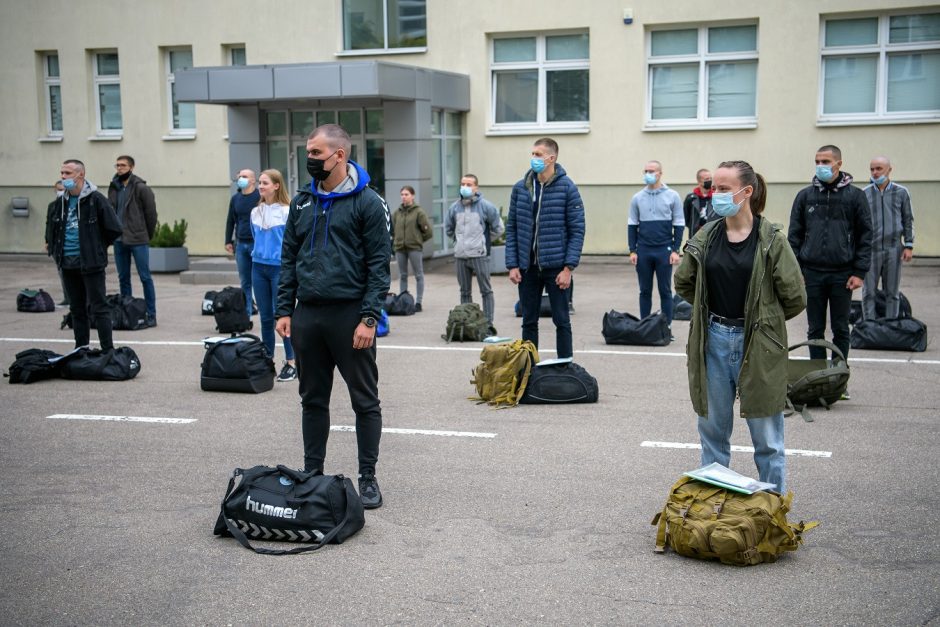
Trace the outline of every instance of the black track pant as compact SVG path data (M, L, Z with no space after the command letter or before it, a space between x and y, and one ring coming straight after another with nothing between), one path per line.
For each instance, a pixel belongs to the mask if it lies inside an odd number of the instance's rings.
M69 304L76 347L88 345L90 340L90 316L95 319L98 336L101 349L106 350L113 348L111 314L106 298L105 273L103 269L97 272L84 274L78 269L64 269L62 271L62 278Z
M378 457L382 426L381 408L378 396L378 371L376 363L376 347L358 350L353 348L354 331L361 319L359 300L339 303L315 305L300 303L293 314L291 324L291 342L295 350L301 400L305 471L323 470L330 425L330 400L333 384L334 369L338 369L347 386L356 418L359 474L374 474Z

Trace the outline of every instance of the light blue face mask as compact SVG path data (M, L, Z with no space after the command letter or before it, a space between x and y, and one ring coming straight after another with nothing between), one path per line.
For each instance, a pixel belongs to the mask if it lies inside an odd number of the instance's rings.
M65 190L70 190L74 189L75 185L76 185L75 180L70 178L65 178L67 179L62 179L62 185Z
M652 185L656 183L656 173L645 172L643 176L644 183L647 185Z
M716 214L722 217L730 217L736 215L739 211L743 203L735 203L733 200L734 196L744 188L742 188L735 192L713 193L711 200L712 204L712 208Z
M875 185L879 186L883 185L886 181L887 180L887 176L885 175L881 175L883 176L876 177L872 177L871 180Z
M468 186L460 186L459 193L462 198L468 199L472 197L473 191L472 187Z
M530 165L531 169L537 173L543 172L545 168L545 162L543 158L534 157L530 159Z
M834 175L831 166L827 165L816 165L816 177L820 180L824 182L828 182L832 181Z
M237 189L243 190L247 188L249 184L249 180L245 177L239 177L236 182Z

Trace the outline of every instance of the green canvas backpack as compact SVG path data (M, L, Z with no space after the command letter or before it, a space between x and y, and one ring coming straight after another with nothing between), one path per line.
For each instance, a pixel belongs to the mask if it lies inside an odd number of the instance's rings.
M820 338L799 343L789 347L789 353L803 346L819 346L833 352L837 357L831 362L825 359L788 359L788 381L786 407L786 414L790 415L795 412L799 412L805 421L812 423L813 419L807 407L824 407L828 410L830 406L839 400L846 389L850 376L850 370L846 360L839 348L829 341Z
M819 524L815 522L793 524L787 522L786 515L792 501L792 492L783 497L773 492L761 491L750 495L732 491L684 476L672 486L668 500L662 512L656 514L651 524L658 525L655 552L663 553L667 545L681 555L700 559L719 560L723 563L742 566L776 561L783 552L796 550L803 541L801 534Z
M467 341L478 342L497 333L495 327L486 319L485 315L478 305L474 303L459 304L449 312L445 332L442 336L448 343L452 341Z
M524 393L533 365L539 361L538 351L532 342L525 340L515 340L484 346L480 356L481 362L473 371L471 382L476 386L477 396L471 399L489 403L497 407L516 406Z

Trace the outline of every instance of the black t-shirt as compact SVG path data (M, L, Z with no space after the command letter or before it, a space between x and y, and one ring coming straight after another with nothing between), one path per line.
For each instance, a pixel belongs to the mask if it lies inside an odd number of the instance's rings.
M746 300L757 248L760 216L755 216L751 232L745 240L736 243L728 242L725 221L715 227L718 231L705 259L705 269L708 293L709 309L712 313L729 318L744 318Z

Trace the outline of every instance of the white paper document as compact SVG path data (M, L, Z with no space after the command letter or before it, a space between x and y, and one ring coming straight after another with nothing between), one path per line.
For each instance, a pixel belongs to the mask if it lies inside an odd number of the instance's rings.
M773 489L776 484L762 482L740 474L716 462L714 462L703 467L684 473L684 475L723 488L747 494L752 494L758 491Z

